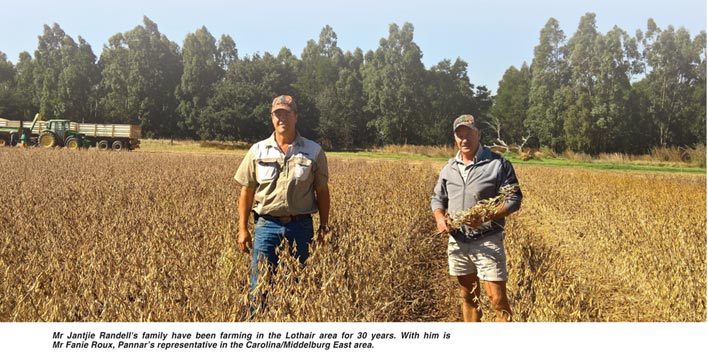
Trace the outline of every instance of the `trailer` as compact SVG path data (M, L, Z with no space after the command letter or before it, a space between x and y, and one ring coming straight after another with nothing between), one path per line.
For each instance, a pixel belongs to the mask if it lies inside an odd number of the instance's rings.
M0 146L13 146L16 144L15 142L18 137L18 130L14 128L6 127L8 120L0 117Z
M140 147L141 127L138 125L114 124L76 123L78 132L85 135L86 139L92 147L93 145L100 150L121 150L125 149L132 150Z
M0 146L16 146L19 142L25 143L30 139L34 125L40 117L37 113L33 122L13 121L4 118L0 118Z
M7 119L0 120L0 131L6 131L8 136L7 143L11 145L10 132L14 129L19 131L23 130L27 132L31 141L30 145L37 145L48 148L57 146L70 148L95 147L101 150L132 150L140 147L141 129L140 125L116 124L78 123L73 121L57 119L42 122L39 113L30 127L29 122L7 120Z

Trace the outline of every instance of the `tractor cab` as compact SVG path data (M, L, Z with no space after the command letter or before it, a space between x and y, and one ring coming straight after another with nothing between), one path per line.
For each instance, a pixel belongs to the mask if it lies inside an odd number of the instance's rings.
M48 148L56 146L65 146L68 148L78 148L84 145L84 141L85 135L73 130L71 126L72 122L68 120L49 120L39 137L39 145Z
M67 120L50 120L48 123L47 129L54 132L60 139L65 140L67 132L71 130L70 124L71 122Z

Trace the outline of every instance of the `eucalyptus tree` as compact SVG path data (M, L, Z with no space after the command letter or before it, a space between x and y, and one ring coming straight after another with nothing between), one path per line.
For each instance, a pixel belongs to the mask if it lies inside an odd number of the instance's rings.
M367 98L366 108L374 117L370 123L377 131L382 143L404 144L408 143L415 144L421 142L420 129L424 120L423 114L429 110L423 81L426 73L425 67L422 63L422 52L413 39L414 26L408 22L399 28L396 24L389 25L389 38L381 38L377 50L366 54L367 59L362 69L364 91Z
M697 62L694 68L695 82L692 88L691 103L687 113L690 119L689 128L691 133L696 139L696 143L706 145L706 78L706 70L707 66L706 59L706 32L702 31L693 39L693 47L697 56Z
M227 71L223 80L217 84L213 96L208 100L208 104L199 116L199 136L203 139L256 141L273 132L270 117L271 100L275 97L282 94L288 94L298 97L293 86L295 79L289 64L294 58L282 49L277 58L268 52L263 55L255 54L232 62ZM298 106L301 116L309 116L311 106L306 101L298 100ZM311 131L308 123L304 117L298 124L298 129L307 137Z
M350 147L353 142L353 123L344 119L344 112L336 86L340 71L344 65L343 51L337 46L337 36L331 27L327 25L321 30L318 42L309 39L301 55L301 60L295 71L297 76L297 81L295 85L299 92L301 99L311 100L314 104L314 114L319 123L316 129L319 137L319 142L326 148L335 148Z
M597 82L600 76L599 71L599 59L602 55L598 50L596 43L601 36L596 27L595 13L589 13L582 16L577 30L567 43L568 54L567 61L570 72L570 81L568 85L561 89L563 93L565 102L564 107L563 122L565 141L567 147L575 151L596 152L597 146L593 145L593 138L604 123L597 124L593 111L593 107Z
M35 98L34 100L45 119L58 118L70 119L80 121L92 116L94 110L95 94L95 86L98 79L98 69L96 65L96 58L89 44L79 36L78 44L55 23L51 27L45 24L43 33L38 39L38 46L31 67Z
M656 136L654 144L663 146L672 145L682 145L705 140L705 66L706 44L704 31L693 39L685 28L674 29L673 25L664 30L660 29L653 20L649 18L646 32L640 35L643 47L643 56L647 69L647 74L639 93L647 98L643 100L647 105L642 108L650 119Z
M14 65L7 59L7 55L4 52L0 51L0 88L9 88L8 84L9 85L14 81L15 71Z
M219 64L224 71L227 70L231 63L238 59L238 51L235 42L231 36L224 34L223 33L219 40L218 45Z
M182 70L182 64L178 45L159 32L158 25L145 16L142 25L124 33L117 34L110 38L108 46L104 47L99 63L103 69L101 85L103 114L111 121L143 125L143 135L162 137L172 136L176 132L177 122L177 100L174 93L180 81Z
M560 29L559 22L551 17L540 33L540 43L534 48L534 56L531 66L531 84L529 94L529 105L528 116L525 122L525 126L532 135L536 136L541 144L549 146L557 151L565 150L565 144L563 126L564 99L562 89L568 85L569 79L569 72L567 62L567 49L565 45L565 33Z
M217 47L216 40L211 34L206 27L201 27L196 31L187 35L182 46L182 64L183 70L180 82L176 89L175 95L179 103L177 109L181 119L177 123L182 135L196 137L196 133L199 129L197 117L207 104L208 99L213 95L214 87L224 76L225 71L223 67L222 57Z
M15 68L11 61L7 61L7 55L0 50L0 117L15 117L19 115L19 109L17 99L15 92Z
M79 122L91 122L95 121L97 115L96 106L98 100L96 87L100 81L100 71L96 63L97 59L90 45L82 38L78 36L78 45L66 36L61 50L63 66L59 79L59 101L63 111L64 117Z
M139 124L140 122L138 118L140 114L136 98L131 96L128 90L130 82L130 64L129 49L125 41L125 37L123 33L119 33L109 37L107 45L105 45L99 59L99 65L102 77L99 87L99 110L101 111L99 122L105 122Z
M337 81L335 84L338 100L341 110L340 115L342 119L350 124L351 147L361 147L370 146L375 143L376 136L375 131L368 123L372 120L370 112L366 111L365 107L366 103L363 86L363 78L361 72L361 68L364 62L363 52L359 47L352 51L348 51L343 55L344 63L339 72Z
M601 151L606 152L636 152L640 147L637 138L642 135L641 131L645 130L643 125L632 120L632 80L636 75L641 73L640 57L636 40L615 25L607 34L598 37L595 44L597 53L597 74L592 102L592 115L593 133L590 138L591 148L585 152Z
M62 69L61 49L63 40L66 35L59 25L55 23L52 27L44 25L43 33L38 39L38 47L34 54L35 65L33 67L34 88L37 102L39 106L40 112L46 119L58 118L62 116L64 112L60 107L59 96L59 79Z
M486 86L476 86L472 85L473 91L473 98L472 105L467 110L467 112L471 112L475 117L479 117L483 121L489 121L490 113L494 100L492 93ZM482 125L482 130L487 130L486 136L482 136L482 141L486 144L490 143L492 137L489 133L487 129L488 124Z
M527 128L524 125L529 107L529 95L531 80L531 75L529 66L524 62L519 70L513 66L507 69L499 83L492 108L490 122L496 122L498 125L498 135L500 140L507 144L515 143L520 145L524 138L528 138Z
M631 78L641 72L637 42L616 25L605 35L597 32L595 14L589 13L582 17L578 29L568 43L568 63L571 74L570 83L563 92L566 94L564 127L567 146L571 149L588 153L613 152L638 149L634 137L640 127L632 123L631 90Z
M14 80L15 78L14 92L17 102L20 118L25 119L29 119L39 112L39 103L37 95L35 94L34 81L34 66L35 64L31 56L28 52L24 51L19 54L17 63L15 66Z
M425 112L425 123L426 129L423 130L423 143L432 145L447 144L452 143L450 128L451 119L460 115L469 113L478 116L478 112L472 112L471 109L475 106L474 97L474 87L471 83L467 73L468 64L458 57L453 63L450 59L445 59L430 68L426 74L425 84L426 96L430 104L429 111Z

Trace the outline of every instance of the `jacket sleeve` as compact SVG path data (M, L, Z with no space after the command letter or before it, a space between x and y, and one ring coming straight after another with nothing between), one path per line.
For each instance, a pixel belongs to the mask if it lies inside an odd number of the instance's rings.
M504 159L502 163L502 170L500 176L501 178L500 189L507 186L515 185L520 187L506 199L505 204L508 215L520 209L523 196L519 183L512 165L508 160Z
M433 212L438 209L447 210L448 206L448 197L446 183L446 179L444 178L444 174L445 166L441 171L438 179L436 184L434 188L434 193L432 197L431 203L431 207Z

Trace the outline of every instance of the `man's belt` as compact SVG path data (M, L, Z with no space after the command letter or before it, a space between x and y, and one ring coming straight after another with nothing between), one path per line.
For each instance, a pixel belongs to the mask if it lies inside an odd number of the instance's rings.
M309 218L311 218L311 214L304 214L284 216L274 216L266 214L264 215L260 215L257 217L263 218L269 221L273 221L283 223L287 223L294 222L302 220Z
M488 235L496 233L503 231L503 228L499 227L494 227L494 228L486 230L482 232L474 232L468 234L460 231L453 233L453 237L459 241L470 241L477 240L483 238Z

